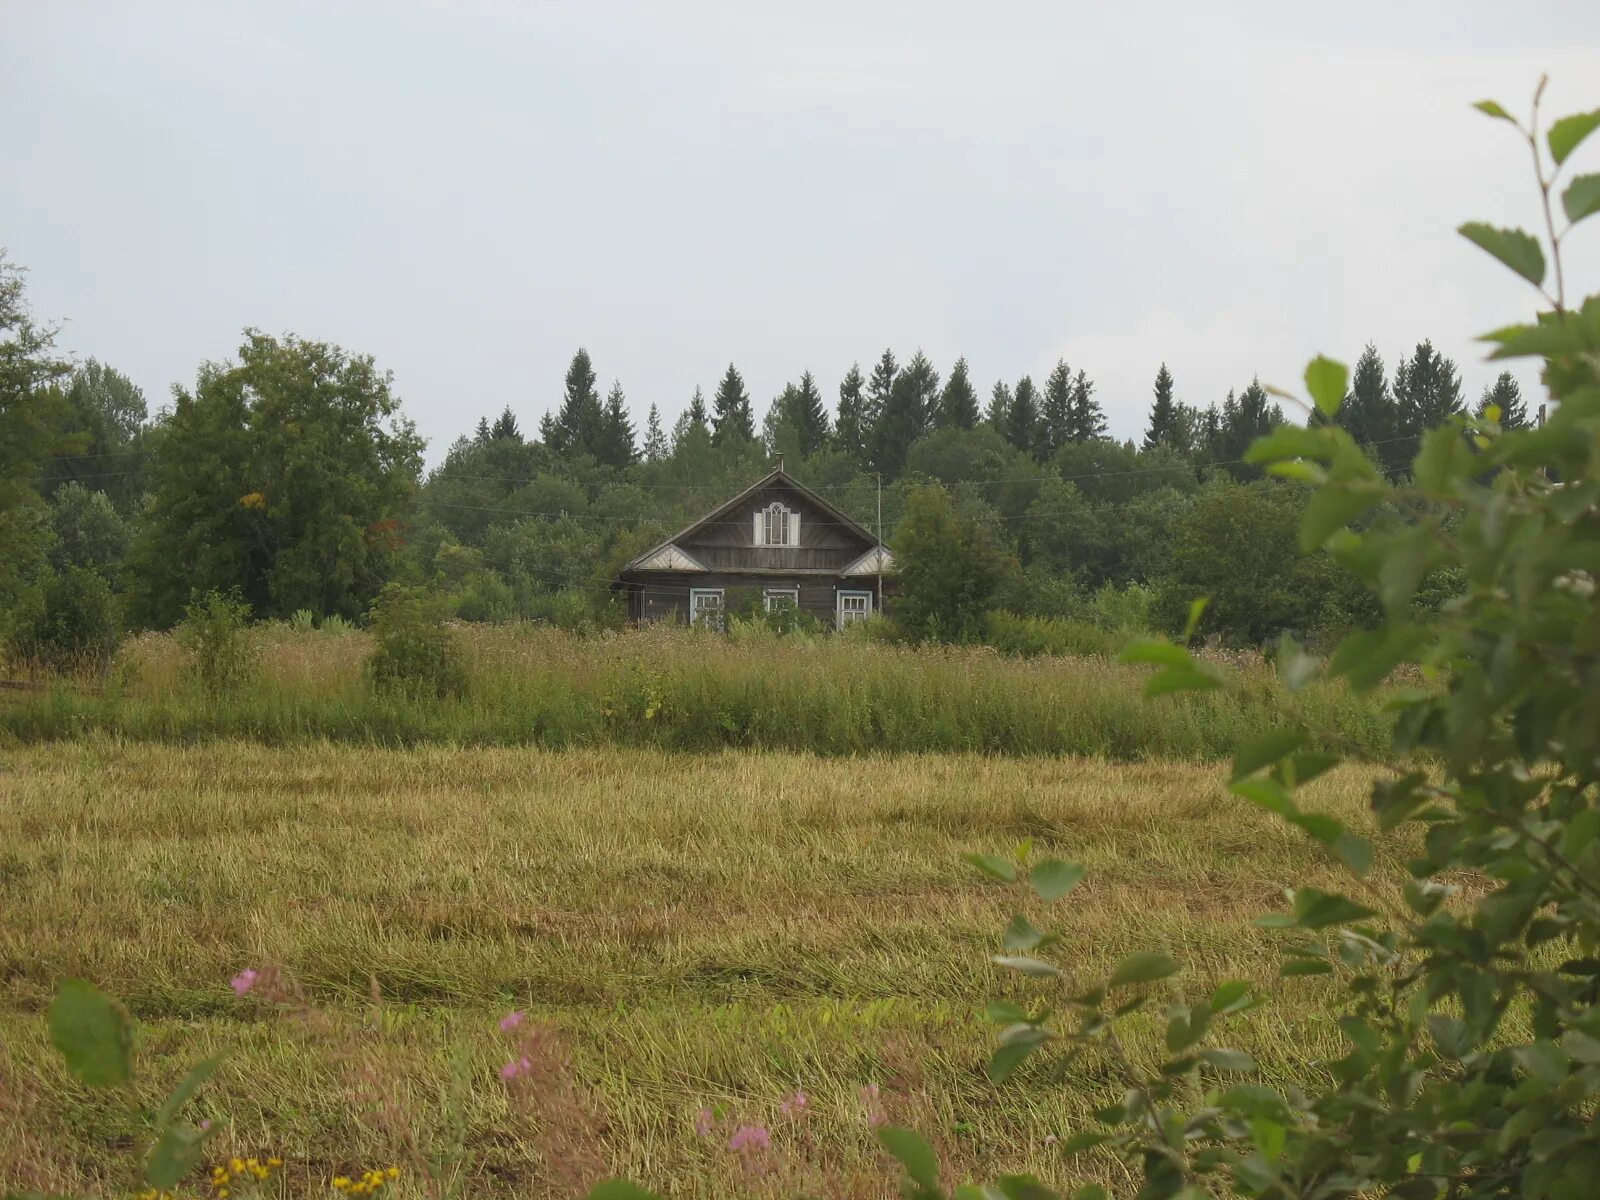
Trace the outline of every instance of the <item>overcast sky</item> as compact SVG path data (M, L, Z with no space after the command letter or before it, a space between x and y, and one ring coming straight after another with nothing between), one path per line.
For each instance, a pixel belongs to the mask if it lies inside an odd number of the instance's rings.
M1168 362L1182 400L1205 405L1252 378L1292 386L1316 351L1352 360L1371 339L1391 362L1426 336L1458 360L1473 398L1491 376L1470 335L1526 316L1535 296L1452 230L1469 218L1536 226L1526 147L1468 105L1493 95L1521 114L1542 71L1554 114L1600 105L1600 3L1577 3L1103 4L451 3L75 3L0 0L0 243L26 268L37 315L64 320L64 346L128 372L156 406L204 360L232 356L245 325L335 341L387 366L436 463L452 439L508 403L527 429L555 402L573 349L589 348L604 386L620 378L639 421L653 400L670 423L698 383L709 395L730 359L743 371L760 412L786 381L813 369L831 401L849 363L923 348L943 373L963 353L983 394L996 378L1043 377L1059 356L1090 373L1119 437L1141 431L1157 365ZM1573 239L1569 278L1600 288L1600 225ZM1600 143L1573 163L1600 171Z

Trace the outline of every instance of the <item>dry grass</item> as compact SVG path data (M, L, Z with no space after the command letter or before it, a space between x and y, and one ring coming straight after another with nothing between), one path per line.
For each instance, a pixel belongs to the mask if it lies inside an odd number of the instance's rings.
M859 1089L878 1083L891 1117L921 1127L960 1171L1028 1168L1064 1181L1096 1166L1052 1161L1043 1138L1074 1128L1099 1095L1093 1065L1062 1085L1033 1077L997 1090L981 1074L987 1036L974 1011L1010 982L985 966L1018 897L959 863L963 851L1008 849L1020 840L1089 865L1090 879L1058 908L1070 961L1091 977L1132 949L1164 944L1188 964L1191 989L1228 977L1273 978L1277 956L1250 922L1289 883L1337 878L1301 837L1224 795L1214 767L929 755L834 760L792 755L677 756L656 751L360 750L313 744L286 751L239 743L187 749L90 739L5 753L0 776L0 1186L114 1190L106 1148L126 1143L134 1127L117 1102L70 1085L44 1041L41 1011L60 976L84 975L125 998L140 1020L140 1053L150 1094L203 1054L232 1051L203 1102L205 1115L230 1122L222 1147L290 1159L281 1194L321 1193L331 1173L406 1157L406 1129L433 1155L457 1147L468 1194L570 1195L601 1171L621 1172L685 1196L769 1194L889 1195L891 1178L872 1148ZM1317 984L1273 985L1278 1001L1247 1018L1236 1037L1275 1074L1303 1074L1333 1042ZM227 979L244 965L281 966L326 1017L299 1018L229 991ZM774 1149L755 1176L718 1139L695 1136L693 1115L709 1104L734 1121L771 1121ZM532 1014L541 1087L505 1088L495 1071L511 1049L494 1020L513 1006ZM1363 781L1345 772L1317 785L1317 800L1358 820ZM799 1086L813 1102L803 1121L782 1121L776 1106Z

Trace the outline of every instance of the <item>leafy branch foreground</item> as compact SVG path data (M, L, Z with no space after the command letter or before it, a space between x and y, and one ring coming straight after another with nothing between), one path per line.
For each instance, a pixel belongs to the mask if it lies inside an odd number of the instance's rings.
M1387 771L1371 792L1381 829L1420 826L1420 848L1400 886L1371 873L1374 845L1330 815L1302 808L1296 792L1347 757L1327 732L1281 728L1243 745L1235 755L1232 791L1306 831L1349 871L1352 895L1303 886L1292 893L1289 912L1261 918L1288 935L1285 975L1331 975L1342 987L1343 1056L1327 1064L1327 1085L1303 1089L1250 1082L1251 1057L1207 1040L1215 1024L1255 1003L1246 984L1227 981L1199 1002L1172 1002L1165 1011L1165 1061L1146 1071L1124 1045L1131 1015L1149 1008L1180 965L1159 948L1128 956L1102 981L1084 983L1051 955L1058 937L1024 913L1010 923L1000 963L1049 989L1037 1008L999 1002L988 1013L1003 1029L989 1071L996 1080L1060 1078L1087 1049L1112 1066L1121 1093L1096 1113L1101 1127L1067 1138L1064 1150L1111 1155L1124 1164L1141 1200L1192 1200L1215 1195L1304 1200L1372 1195L1437 1200L1515 1196L1575 1200L1592 1195L1600 1163L1600 777L1600 400L1600 296L1569 307L1560 266L1561 244L1576 224L1600 210L1600 175L1574 177L1561 196L1567 222L1558 232L1551 199L1562 165L1600 122L1600 110L1552 122L1541 153L1535 118L1519 130L1532 147L1556 277L1547 293L1545 254L1532 234L1468 224L1461 232L1541 290L1552 306L1533 323L1490 333L1494 357L1539 356L1555 410L1537 430L1503 432L1493 409L1430 432L1414 462L1413 483L1397 491L1346 433L1328 423L1346 393L1346 369L1320 358L1305 373L1315 412L1307 429L1281 429L1254 446L1251 459L1318 486L1301 531L1306 549L1326 548L1379 595L1383 623L1347 638L1324 664L1286 641L1278 665L1291 690L1329 674L1367 692L1403 664L1417 664L1430 686L1396 694L1391 754L1360 756ZM81 1082L116 1087L127 1079L128 1023L118 1006L86 984L65 984L52 1011L52 1036ZM152 1118L140 1170L152 1188L192 1167L207 1131L178 1118L208 1068L202 1063ZM1179 645L1150 640L1129 648L1128 661L1156 664L1151 694L1218 689L1222 675ZM976 865L1009 883L1025 883L1038 907L1068 896L1083 874L1074 863L980 856ZM911 1130L884 1125L877 1139L903 1167L902 1193L916 1200L944 1197L938 1156ZM1033 1178L1014 1176L955 1190L960 1200L1044 1200L1058 1193ZM1461 570L1467 590L1435 614L1414 604L1422 577L1445 566ZM1355 533L1349 524L1397 497L1413 519ZM617 1180L591 1190L594 1200L643 1200L644 1190ZM1055 1073L1036 1071L1039 1054L1058 1054ZM1499 104L1483 102L1486 114L1517 124ZM1510 1015L1526 1021L1532 1037L1513 1034ZM1409 768L1418 760L1438 763L1430 775ZM1105 1193L1091 1184L1074 1194L1085 1200ZM754 1129L739 1144L759 1147Z

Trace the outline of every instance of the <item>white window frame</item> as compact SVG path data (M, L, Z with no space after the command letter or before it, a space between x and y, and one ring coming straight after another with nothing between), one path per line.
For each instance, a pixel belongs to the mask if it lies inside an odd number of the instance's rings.
M799 612L799 587L770 587L764 589L763 596L764 611L769 614L774 611L774 601L781 598L785 598L789 600L794 611Z
M836 629L842 629L851 624L869 619L873 614L873 593L869 590L841 590L836 593ZM864 600L864 609L860 611L849 610L849 621L846 620L846 611L844 603L847 598Z
M799 544L799 512L775 500L766 506L755 511L755 544L762 546L794 546Z
M691 626L705 626L719 630L723 628L724 610L724 589L692 588L690 594L689 622ZM702 609L699 602L702 597L715 597L715 605ZM714 614L714 618L708 619L708 614Z

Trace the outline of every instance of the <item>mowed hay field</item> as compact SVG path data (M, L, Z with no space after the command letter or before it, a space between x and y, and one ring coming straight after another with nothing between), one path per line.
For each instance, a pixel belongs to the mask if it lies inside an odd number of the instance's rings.
M84 976L125 999L138 1020L139 1096L151 1104L197 1058L228 1051L196 1114L227 1123L210 1156L279 1154L288 1164L267 1194L327 1194L331 1175L409 1160L408 1139L452 1162L469 1195L574 1195L603 1175L623 1174L675 1196L893 1194L893 1174L874 1148L861 1089L875 1084L888 1119L917 1127L963 1175L1023 1169L1062 1183L1108 1175L1105 1162L1057 1158L1045 1139L1075 1130L1104 1095L1105 1065L1085 1060L1060 1084L1032 1070L997 1088L982 1071L992 1035L978 1015L987 999L1027 990L988 964L1004 924L1019 908L1043 919L1038 903L977 874L959 855L1016 846L1085 862L1088 880L1049 911L1065 931L1064 961L1090 980L1132 949L1167 948L1187 965L1179 985L1193 993L1231 976L1272 983L1269 1003L1226 1027L1228 1041L1256 1053L1269 1077L1304 1077L1338 1049L1322 983L1277 980L1273 936L1250 925L1292 883L1335 884L1339 877L1302 835L1226 795L1218 764L939 755L849 758L731 751L695 756L648 749L372 749L313 742L286 749L223 741L190 748L95 737L0 750L0 1187L117 1194L129 1185L109 1149L128 1145L135 1129L122 1098L72 1085L47 1043L43 1011L61 976ZM230 990L229 978L244 967L280 967L318 1011L300 1014ZM513 1043L495 1024L511 1008L529 1013L535 1076L508 1088L498 1076ZM1310 801L1363 826L1365 777L1345 769L1309 788ZM773 1145L748 1166L726 1148L727 1130L742 1122L769 1126ZM703 1106L725 1122L711 1137L693 1128ZM778 1107L799 1088L810 1104L796 1117ZM1377 873L1399 871L1393 845L1381 847ZM395 1194L426 1194L410 1169Z

